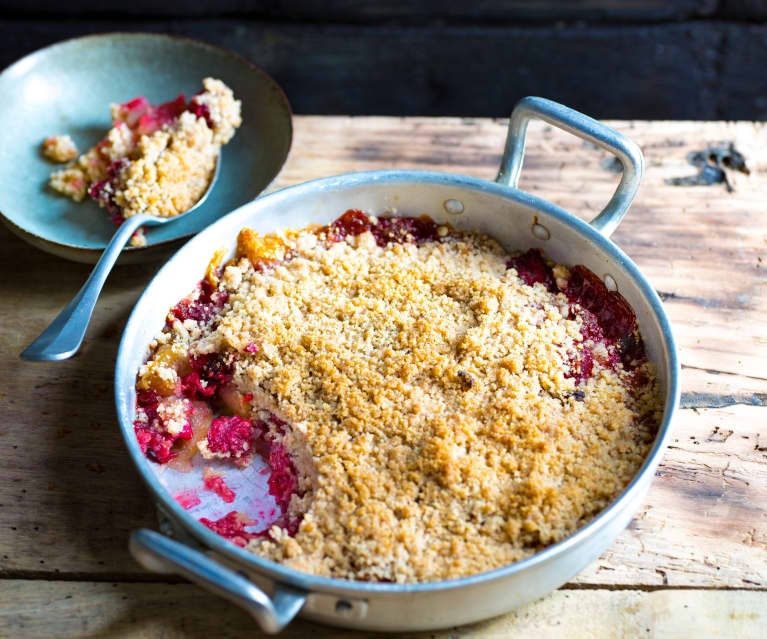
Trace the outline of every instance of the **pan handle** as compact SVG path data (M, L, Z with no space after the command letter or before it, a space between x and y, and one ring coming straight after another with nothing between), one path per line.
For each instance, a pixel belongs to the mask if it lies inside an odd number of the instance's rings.
M515 107L511 115L503 158L496 182L516 188L523 164L527 126L531 118L537 118L586 140L614 154L621 163L623 168L621 180L613 196L604 208L589 224L608 237L615 231L632 202L639 188L644 168L643 156L638 145L624 135L589 117L555 102L539 97L525 97Z
M258 623L263 631L270 634L279 632L296 616L306 601L309 593L280 584L276 584L274 596L270 597L249 580L201 553L185 545L153 531L140 529L133 532L130 539L130 550L136 560L144 567L154 572L177 573L244 608Z

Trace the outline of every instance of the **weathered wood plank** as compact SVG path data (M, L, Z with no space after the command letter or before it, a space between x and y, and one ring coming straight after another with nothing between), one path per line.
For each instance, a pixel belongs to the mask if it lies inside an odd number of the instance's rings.
M24 581L0 581L0 636L24 639L82 636L145 639L264 637L252 619L238 608L191 585ZM767 592L680 590L662 590L652 591L561 590L515 612L485 622L433 632L400 634L411 639L442 639L491 637L556 639L563 637L578 639L632 637L736 637L743 639L763 637ZM283 638L349 638L365 636L385 637L390 635L361 633L295 620L280 634Z
M764 31L754 25L744 25L740 28L729 24L722 33L721 49L724 53L721 60L721 89L724 100L719 107L718 118L767 120L767 102L763 97L767 92L767 80L762 73L751 75L753 61L767 59L767 41ZM745 16L764 22L767 18L767 3L763 0L743 0L727 3L733 7L734 17L744 20Z
M7 15L35 17L76 16L80 18L107 16L167 17L240 16L293 22L298 21L360 23L387 21L410 24L428 20L507 23L519 21L570 20L642 22L685 19L713 15L719 3L713 0L581 0L576 3L566 0L531 0L521 3L510 3L503 0L480 0L470 3L459 0L422 0L416 3L406 0L327 0L320 2L313 0L283 0L255 3L238 0L198 0L193 3L176 0L159 3L148 0L136 0L128 4L106 4L97 0L80 0L70 3L52 3L48 0L5 0Z
M767 394L767 342L763 341L767 293L763 268L757 260L766 254L762 198L766 172L762 126L694 123L614 123L644 145L649 167L645 186L615 237L659 289L679 296L666 301L682 351L684 404L696 409L681 410L669 452L638 518L601 559L579 577L580 583L630 586L639 584L750 588L767 586L767 470L764 398ZM0 570L4 574L87 573L99 575L144 575L127 553L126 540L131 528L154 525L152 509L125 452L115 424L111 385L116 343L131 307L158 265L121 267L112 275L98 307L83 352L71 361L49 364L22 363L15 358L68 300L87 274L88 268L36 252L2 228L0 232L0 269L11 276L0 281L0 412ZM338 172L379 168L431 168L485 177L494 176L503 143L504 123L490 120L298 117L293 152L277 184L281 186ZM593 215L608 198L616 177L599 166L605 155L585 147L577 140L533 127L522 186L582 215ZM719 187L671 188L662 179L691 172L684 154L702 143L735 137L754 171L751 178L737 181L734 195Z
M0 67L51 42L86 34L113 31L151 31L200 39L235 51L265 69L283 86L297 113L341 113L415 115L467 115L504 116L518 99L529 94L544 95L599 117L686 118L719 118L718 104L725 100L719 77L722 24L692 23L564 29L550 25L533 27L444 25L413 27L331 24L287 24L231 18L184 20L98 20L0 21ZM752 79L739 86L743 93L756 100L762 93L752 89Z
M722 409L682 410L675 422L670 444L643 506L629 526L603 555L574 580L578 583L603 584L631 584L724 587L767 587L767 432L764 427L767 422L767 408L752 406L733 406Z
M31 250L3 227L0 233L0 262L6 273L23 272L11 278L5 278L2 285L2 352L0 400L4 416L0 429L0 565L5 570L19 568L41 571L78 571L135 570L124 549L134 521L148 526L155 522L151 506L121 442L116 425L112 385L117 343L132 306L158 265L121 267L109 278L81 353L59 366L19 362L18 354L68 301L87 276L90 267L69 262ZM114 556L109 549L120 549Z
M730 19L749 21L762 21L767 19L767 2L764 0L721 0L717 15Z
M706 407L711 408L723 407L721 401L725 398L736 398L741 401L729 402L725 405L733 403L740 403L748 405L759 405L757 400L761 400L767 383L765 379L690 367L682 365L682 374L683 396L687 398L688 407L702 408ZM706 405L705 397L716 399Z

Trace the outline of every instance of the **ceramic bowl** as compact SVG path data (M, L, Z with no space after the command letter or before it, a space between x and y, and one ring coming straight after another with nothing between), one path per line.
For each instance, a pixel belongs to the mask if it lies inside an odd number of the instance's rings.
M195 234L225 214L257 197L278 174L288 154L292 137L291 110L284 93L271 77L244 59L228 51L193 40L156 34L114 33L77 38L49 46L23 58L0 73L0 95L4 96L0 117L3 142L0 148L0 218L18 235L40 249L78 262L95 263L116 229L106 213L90 200L77 203L51 190L47 183L50 173L61 166L48 161L41 153L42 139L53 134L70 134L82 152L100 140L111 125L109 106L144 94L151 102L165 102L184 92L188 97L201 90L201 80L210 75L226 82L242 102L243 123L232 141L222 149L220 174L208 199L197 212L176 222L147 230L147 248L125 248L119 263L153 260L178 245L174 241Z

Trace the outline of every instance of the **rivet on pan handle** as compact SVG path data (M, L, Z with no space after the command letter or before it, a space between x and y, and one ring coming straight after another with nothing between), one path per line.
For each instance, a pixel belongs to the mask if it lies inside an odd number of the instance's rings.
M272 599L252 582L201 553L158 533L145 529L140 529L133 532L130 539L130 551L142 566L155 572L179 574L242 607L250 613L265 633L276 633L283 629L298 613L306 601L309 593L278 584Z
M539 97L525 97L516 105L511 115L505 149L496 182L516 188L518 183L523 163L527 125L531 118L537 118L586 140L612 153L619 159L623 168L621 180L613 196L604 208L589 224L608 237L615 231L632 202L639 188L644 166L643 156L638 146L626 136L587 116L555 102Z

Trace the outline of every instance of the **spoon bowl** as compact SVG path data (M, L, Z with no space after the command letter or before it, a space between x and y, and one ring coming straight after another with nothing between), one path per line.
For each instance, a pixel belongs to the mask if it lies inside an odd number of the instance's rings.
M186 211L173 217L161 217L144 214L127 217L114 234L87 280L76 295L37 339L32 342L19 356L28 361L56 361L71 358L80 348L101 290L120 253L136 230L144 226L153 226L164 225L190 215L201 207L213 189L219 174L221 159L220 153L217 158L213 174L205 191L195 204Z

